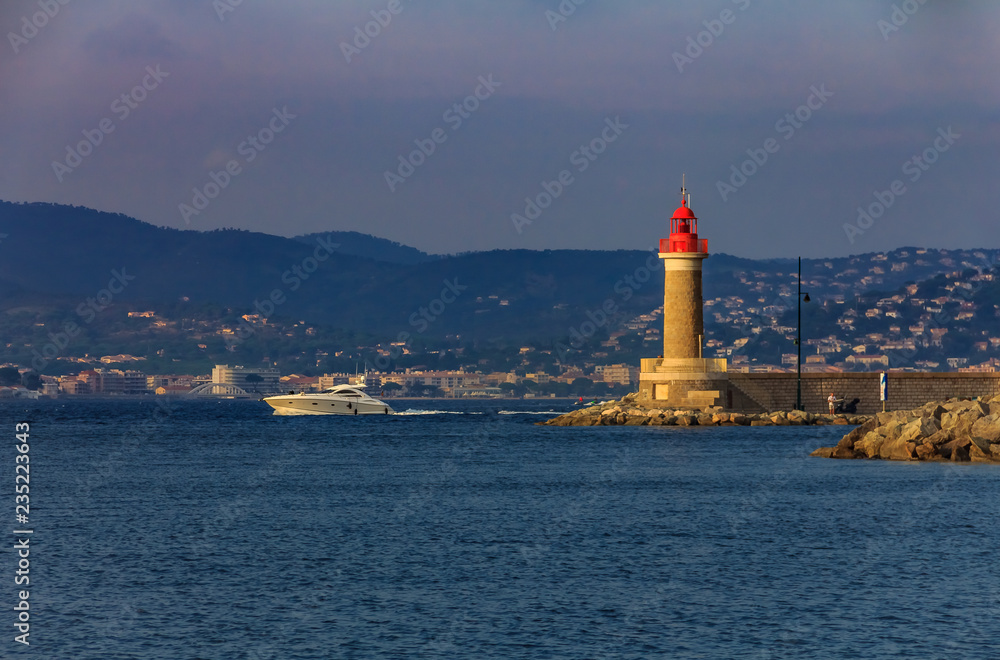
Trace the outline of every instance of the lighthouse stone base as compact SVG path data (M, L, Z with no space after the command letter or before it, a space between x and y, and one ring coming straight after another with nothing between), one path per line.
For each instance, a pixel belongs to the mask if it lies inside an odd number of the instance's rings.
M726 359L680 358L648 358L641 361L638 401L645 403L677 408L702 409L718 406L726 407L730 396Z

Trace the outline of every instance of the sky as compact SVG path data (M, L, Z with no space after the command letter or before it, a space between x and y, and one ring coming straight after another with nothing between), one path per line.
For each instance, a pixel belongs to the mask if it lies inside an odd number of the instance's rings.
M156 225L199 230L234 227L284 236L336 230L356 230L440 254L497 249L649 249L666 236L683 177L709 250L747 257L832 257L909 246L948 248L999 247L997 214L1000 137L1000 3L984 0L696 1L606 0L378 0L370 1L140 0L60 3L56 0L4 0L0 9L0 200L78 205L126 214Z

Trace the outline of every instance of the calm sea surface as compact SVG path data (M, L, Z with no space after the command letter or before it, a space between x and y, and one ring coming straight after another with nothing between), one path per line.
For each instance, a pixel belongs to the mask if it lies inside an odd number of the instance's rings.
M835 443L844 428L534 427L544 412L570 409L568 402L395 402L412 414L384 417L277 417L261 402L217 401L176 402L165 412L154 401L61 401L3 403L5 520L0 597L0 657L71 658L764 658L1000 658L1000 466L841 461L808 458L812 448ZM15 642L14 523L14 424L30 421L30 648Z

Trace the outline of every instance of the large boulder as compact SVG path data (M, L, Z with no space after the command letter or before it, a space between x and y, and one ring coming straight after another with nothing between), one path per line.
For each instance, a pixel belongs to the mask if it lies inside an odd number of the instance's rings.
M941 429L924 440L924 444L928 444L937 447L946 444L954 439L953 432L949 429Z
M946 458L954 462L969 461L969 454L968 447L972 444L971 439L967 436L960 436L938 447L938 452Z
M969 452L967 447L956 447L952 452L950 458L951 462L969 462L970 460Z
M975 401L970 407L970 412L977 413L977 417L982 417L990 415L992 411L989 404L981 401Z
M853 449L854 445L854 439L850 437L850 434L846 435L838 442L837 447L840 448Z
M977 444L973 443L969 445L969 457L972 462L993 462L993 457L988 447L984 452Z
M864 455L869 458L879 457L881 448L887 438L874 430L869 432L860 440L854 443L854 452L865 454Z
M885 412L880 412L876 413L875 418L877 426L884 426L897 421L901 412L899 411L887 411Z
M792 410L787 415L790 424L795 425L810 425L816 423L816 415L802 410Z
M979 418L972 424L970 436L986 441L987 444L1000 443L1000 413L994 413Z
M935 445L927 443L923 444L917 445L915 449L915 453L919 461L920 460L943 460L943 457L939 454Z
M989 455L991 443L984 439L971 434L970 436L967 436L971 442L971 446L976 446L982 451Z
M943 407L949 411L957 411L961 412L970 410L977 401L967 398L951 398L944 402Z
M844 459L851 459L859 457L852 449L847 447L838 446L832 449L832 453L831 458Z
M889 423L904 424L909 422L917 418L924 416L922 409L917 409L915 410L902 410L885 413L880 413L876 415L876 419L880 415L885 415L889 416Z
M939 403L933 402L923 405L921 416L932 417L940 422L941 416L948 411Z
M775 425L782 426L786 426L790 424L787 414L783 412L775 412L777 413L772 413L769 417L770 422Z
M941 419L941 427L952 430L957 434L970 434L974 425L980 418L984 417L982 407L978 403L976 407L970 406L964 409L957 409L944 414Z
M915 449L917 445L915 442L905 440L901 437L897 437L892 439L886 439L879 449L879 457L888 460L910 460L916 458Z
M904 429L908 427L915 422L922 420L927 420L927 423L935 425L934 431L930 431L929 434L935 431L939 428L938 421L930 417L924 417L912 414L910 411L900 411L892 420L876 429L881 433L891 440L901 436Z
M936 418L930 416L917 418L910 422L898 427L899 433L895 435L903 442L921 442L941 430L940 424ZM888 437L893 438L892 433Z
M847 434L844 436L843 440L848 442L852 447L869 432L877 428L878 424L876 418L871 418L871 419L853 429Z

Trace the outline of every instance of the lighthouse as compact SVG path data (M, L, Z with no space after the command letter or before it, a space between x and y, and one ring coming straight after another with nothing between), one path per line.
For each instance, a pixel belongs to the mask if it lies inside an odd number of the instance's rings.
M725 404L731 397L725 358L704 358L702 352L704 333L702 279L702 262L709 256L707 240L699 236L698 220L690 205L690 196L682 179L681 203L670 219L670 234L659 241L659 257L664 263L663 332L663 355L657 358L641 359L639 400L662 405L706 409Z
M660 240L659 256L664 262L663 359L682 359L701 358L702 339L704 334L702 286L702 261L708 257L707 240L698 237L698 220L689 205L689 195L682 183L681 196L681 206L676 209L670 221L670 236Z

